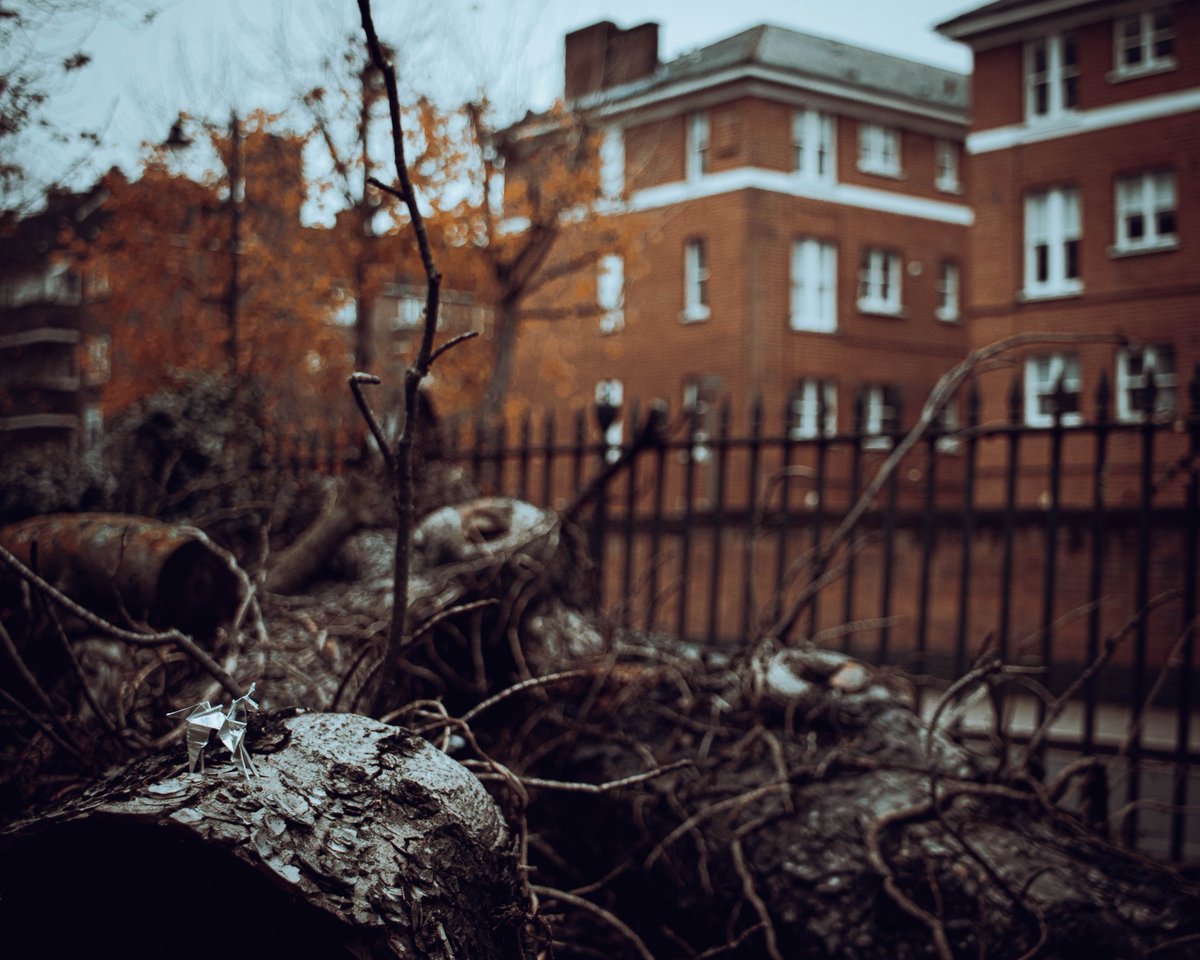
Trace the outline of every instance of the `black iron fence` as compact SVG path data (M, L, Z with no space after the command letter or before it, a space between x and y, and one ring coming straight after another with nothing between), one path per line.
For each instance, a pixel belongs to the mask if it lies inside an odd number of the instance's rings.
M683 411L656 439L637 447L632 426L615 440L612 422L642 423L638 409L581 411L564 427L550 414L537 424L529 417L495 430L450 431L447 454L469 470L483 489L563 509L597 476L607 476L582 515L598 565L597 596L616 624L679 635L711 647L730 647L769 630L789 638L804 636L880 665L898 665L932 685L962 676L986 651L1041 671L1006 702L1005 730L1018 741L1042 727L1049 768L1079 754L1108 757L1112 808L1123 839L1175 860L1200 858L1200 818L1189 818L1188 804L1200 795L1200 719L1193 710L1200 526L1200 374L1179 412L1150 386L1139 394L1142 413L1119 419L1106 381L1099 385L1088 420L1059 392L1047 428L1027 426L1021 383L1014 384L1004 419L982 421L977 386L967 388L960 429L941 416L901 455L905 417L897 407L871 425L860 404L851 433L825 434L825 410L805 419L792 404L773 426L757 401L736 425L731 404ZM883 470L880 491L846 530L846 518ZM1066 705L1055 720L1047 705L1060 696ZM961 718L968 733L982 708ZM841 550L825 549L844 532Z

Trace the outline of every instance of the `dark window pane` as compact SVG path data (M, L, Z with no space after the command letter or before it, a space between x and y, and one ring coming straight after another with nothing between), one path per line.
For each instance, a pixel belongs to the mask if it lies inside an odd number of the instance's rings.
M1077 106L1078 102L1078 77L1069 77L1064 79L1063 86L1064 107L1071 108Z
M1143 52L1140 43L1134 46L1127 47L1124 52L1124 60L1126 66L1134 66L1138 65L1142 62Z
M1034 90L1035 98L1035 114L1045 114L1048 110L1048 84L1041 82L1036 85Z
M1167 37L1158 40L1154 45L1154 57L1164 59L1173 57L1173 38Z
M1036 278L1039 283L1043 283L1047 281L1049 277L1048 260L1048 246L1044 244L1040 244L1035 247L1036 273Z
M1066 261L1066 277L1069 279L1077 279L1079 276L1079 266L1078 262L1079 248L1079 241L1076 240L1066 241L1065 247Z
M1077 64L1077 47L1075 38L1073 34L1064 34L1062 42L1063 52L1063 65L1067 68L1074 68Z
M1176 226L1175 213L1172 209L1167 211L1160 211L1157 215L1157 233L1161 236L1173 236L1176 231Z
M1145 230L1144 216L1140 214L1128 215L1126 221L1127 236L1131 240L1144 240Z

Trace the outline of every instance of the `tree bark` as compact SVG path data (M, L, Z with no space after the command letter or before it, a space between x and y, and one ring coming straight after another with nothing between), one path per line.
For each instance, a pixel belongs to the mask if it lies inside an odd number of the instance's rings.
M259 776L246 778L233 764L209 765L206 773L186 773L183 734L164 756L149 758L36 816L12 824L0 834L0 927L9 956L79 956L96 952L127 957L201 958L249 949L272 956L509 958L521 956L520 929L526 914L510 833L484 789L472 775L424 741L402 730L355 715L304 714L253 718L248 742Z

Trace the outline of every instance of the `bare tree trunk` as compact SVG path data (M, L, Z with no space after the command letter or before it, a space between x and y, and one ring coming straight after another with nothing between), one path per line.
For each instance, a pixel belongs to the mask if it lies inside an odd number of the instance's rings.
M484 423L493 424L500 420L511 384L518 338L519 315L515 304L502 301L495 315L495 332L493 344L493 356L492 373L481 411Z

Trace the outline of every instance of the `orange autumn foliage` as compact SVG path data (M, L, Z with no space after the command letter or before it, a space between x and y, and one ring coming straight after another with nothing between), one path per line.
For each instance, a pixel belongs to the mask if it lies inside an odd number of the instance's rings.
M329 321L336 302L335 278L328 268L334 233L301 225L300 214L306 188L301 165L301 139L269 132L270 118L258 114L244 122L239 156L245 193L239 205L237 254L232 249L233 222L227 178L218 174L195 180L171 170L161 153L150 156L136 181L114 173L107 177L106 221L94 240L74 242L73 253L84 276L104 278L100 296L92 307L111 334L111 380L104 397L106 419L185 374L200 371L230 371L261 388L269 415L308 427L329 423L335 409L345 407L345 381L350 365L344 337ZM236 364L230 356L230 298L236 254ZM227 131L211 134L211 145L228 167L231 143Z

